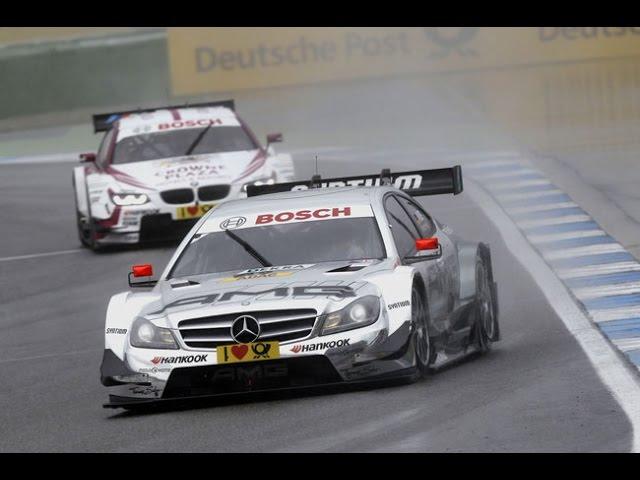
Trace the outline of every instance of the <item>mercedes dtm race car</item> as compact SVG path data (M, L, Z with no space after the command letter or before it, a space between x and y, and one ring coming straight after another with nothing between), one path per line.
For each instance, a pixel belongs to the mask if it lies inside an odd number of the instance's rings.
M113 296L108 306L101 380L110 390L109 407L135 408L153 402L232 393L392 379L411 382L435 368L472 352L486 352L499 337L497 291L488 244L463 241L427 213L412 196L462 192L461 168L455 168L345 178L249 187L249 199L224 203L206 213L183 240L158 280L154 281L152 265L135 265L129 275L129 285L144 288L136 293L126 292Z
M230 101L95 115L93 119L95 132L105 132L97 154L90 153L81 155L82 165L75 168L73 175L78 234L83 245L95 249L108 244L129 244L153 240L180 239L208 209L226 200L245 197L248 185L270 184L293 179L293 163L290 155L275 153L270 144L282 141L282 134L269 134L264 148L249 128L234 112L234 101Z

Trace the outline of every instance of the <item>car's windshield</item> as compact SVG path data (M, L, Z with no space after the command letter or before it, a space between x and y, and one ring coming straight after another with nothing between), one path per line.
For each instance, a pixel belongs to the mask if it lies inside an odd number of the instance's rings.
M150 133L124 137L116 143L113 159L113 164L119 164L176 157L185 155L200 135L202 135L190 154L196 155L200 154L252 150L258 148L254 141L241 126L217 126L212 128L192 128Z
M284 265L318 263L332 261L351 261L367 259L380 259L386 256L381 236L374 217L312 221L278 225L253 227L233 230L233 235L229 235L224 231L204 234L192 240L187 246L171 271L170 278L247 269L263 266L258 258L262 258L272 265ZM259 254L257 258L249 252L244 243Z

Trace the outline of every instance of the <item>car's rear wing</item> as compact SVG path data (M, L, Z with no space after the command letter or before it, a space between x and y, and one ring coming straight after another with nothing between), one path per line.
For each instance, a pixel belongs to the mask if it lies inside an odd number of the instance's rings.
M249 185L246 192L249 197L273 193L304 190L312 188L344 187L349 186L374 186L390 184L410 195L417 196L448 194L457 195L463 191L463 183L461 166L457 165L450 168L446 168L392 173L387 169L383 170L381 174L326 179L322 179L319 175L315 175L311 181L304 181L284 183L269 185Z
M145 113L160 110L180 109L189 108L222 107L235 110L235 105L234 100L225 100L223 101L209 102L193 104L187 104L150 108L138 109L100 114L95 114L91 117L93 118L94 133L108 131L112 127L114 122L129 114Z

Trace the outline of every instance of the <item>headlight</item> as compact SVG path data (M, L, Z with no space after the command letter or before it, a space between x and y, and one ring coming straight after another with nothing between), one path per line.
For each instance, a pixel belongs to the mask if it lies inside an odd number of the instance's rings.
M360 298L352 302L340 310L324 315L323 325L321 335L326 335L366 326L372 324L378 319L380 311L380 301L377 296L369 295Z
M275 177L264 177L251 182L245 183L242 187L242 192L246 192L249 185L261 186L262 185L271 185L275 184L276 180Z
M132 346L142 348L167 349L178 349L178 346L170 329L158 327L149 321L143 318L139 318L134 321L131 329L130 342Z
M149 202L149 198L146 194L140 193L118 193L110 192L110 197L112 201L115 205L122 206L142 205Z

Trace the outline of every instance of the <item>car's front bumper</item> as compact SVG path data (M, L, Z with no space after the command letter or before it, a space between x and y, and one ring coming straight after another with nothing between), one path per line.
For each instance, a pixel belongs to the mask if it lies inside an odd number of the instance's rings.
M343 347L330 348L321 354L289 354L273 360L227 364L211 364L172 368L168 375L160 370L132 368L118 358L110 350L106 350L101 371L103 384L110 387L110 401L103 406L110 408L122 407L162 401L186 399L253 392L296 389L385 379L412 374L414 370L414 352L411 346L411 324L407 322L390 335L386 335L386 330L380 330L369 337L363 336ZM215 357L215 351L203 353ZM189 351L192 356L199 352Z

